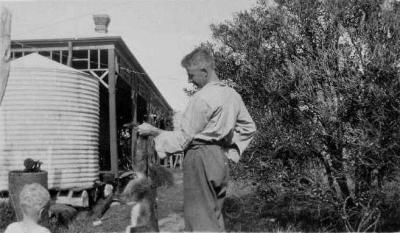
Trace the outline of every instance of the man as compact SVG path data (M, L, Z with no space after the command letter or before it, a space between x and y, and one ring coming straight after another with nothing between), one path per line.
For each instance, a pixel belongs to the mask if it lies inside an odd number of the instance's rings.
M215 61L209 50L199 47L183 58L181 65L187 70L188 81L200 88L191 98L183 115L180 129L175 131L164 131L145 123L138 127L139 134L155 136L155 150L161 154L185 151L184 164L184 214L186 231L210 231L217 232L225 230L221 209L226 193L228 177L228 158L236 162L250 142L256 130L255 125L238 93L220 81L215 72Z

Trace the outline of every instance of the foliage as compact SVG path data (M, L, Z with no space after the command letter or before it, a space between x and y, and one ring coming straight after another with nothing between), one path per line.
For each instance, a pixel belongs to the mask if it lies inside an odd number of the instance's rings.
M131 142L131 140L132 136L129 128L122 128L118 130L118 134L119 152L118 156L119 156L118 162L118 166L119 170L124 170L122 171L130 170L132 169Z
M41 170L41 168L42 162L41 162L38 160L36 161L30 158L28 158L24 160L24 165L25 167L24 172L40 172Z
M238 13L233 20L211 26L216 43L203 44L213 49L217 64L217 71L220 78L233 82L236 90L241 94L259 130L250 151L243 158L243 166L251 167L258 182L264 186L282 189L278 183L286 184L289 189L304 193L300 179L310 177L307 167L319 167L319 174L325 174L325 179L311 183L312 189L321 188L321 194L328 193L333 195L332 206L342 209L343 224L341 230L346 226L350 229L363 231L372 224L376 227L385 210L377 199L379 195L375 192L395 178L395 172L400 162L400 81L399 77L400 47L400 4L394 1L372 0L278 0L276 7L262 0L251 10ZM372 215L369 219L359 220L365 213Z
M16 217L15 212L10 202L8 201L4 201L0 202L0 229L4 229L11 223L16 221Z

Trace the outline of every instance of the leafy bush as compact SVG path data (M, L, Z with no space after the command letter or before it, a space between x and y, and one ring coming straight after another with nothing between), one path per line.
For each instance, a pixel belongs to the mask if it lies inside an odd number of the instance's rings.
M330 1L308 0L277 0L274 7L267 1L260 0L251 10L238 13L233 20L212 26L213 35L218 44L206 43L214 52L219 77L226 80L241 94L258 128L258 133L250 149L242 160L243 172L260 185L260 196L272 191L287 194L290 200L301 195L320 199L315 203L324 203L327 195L332 207L339 213L333 216L339 224L337 230L372 230L385 222L385 218L390 215L384 203L378 201L382 196L380 189L395 179L400 162L400 65L400 3L396 1L370 0L334 0ZM322 180L315 176L316 172L324 175ZM312 190L320 190L313 195Z
M15 212L10 202L8 201L4 201L0 202L0 229L4 229L11 223L16 221L16 217Z

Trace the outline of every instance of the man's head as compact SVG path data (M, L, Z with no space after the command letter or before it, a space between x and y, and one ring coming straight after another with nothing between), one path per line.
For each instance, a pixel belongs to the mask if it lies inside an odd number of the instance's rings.
M21 208L24 215L37 221L40 217L41 212L48 204L50 200L50 196L48 191L42 186L40 184L34 183L33 184L29 184L25 185L19 195L20 203Z
M188 75L189 82L192 83L198 87L202 87L215 78L215 62L212 54L210 50L203 47L199 47L194 50L183 58L181 64L187 71Z

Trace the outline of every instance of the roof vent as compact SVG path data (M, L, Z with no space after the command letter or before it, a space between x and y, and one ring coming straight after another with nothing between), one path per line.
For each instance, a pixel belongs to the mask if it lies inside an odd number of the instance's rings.
M96 14L98 15L93 15L93 19L95 24L95 31L101 33L107 33L108 31L108 26L110 22L110 18L109 15L105 14Z

